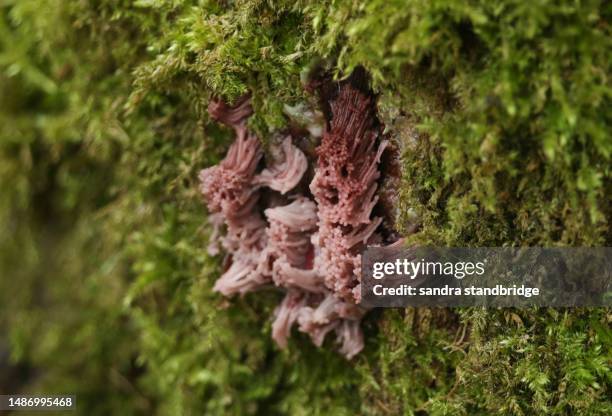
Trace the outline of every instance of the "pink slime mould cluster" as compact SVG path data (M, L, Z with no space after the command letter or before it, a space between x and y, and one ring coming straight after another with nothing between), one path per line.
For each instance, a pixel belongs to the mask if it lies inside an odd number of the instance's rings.
M313 177L308 190L300 186L308 169L308 159L289 136L273 149L276 157L262 169L263 152L258 139L248 130L246 122L252 111L248 98L244 98L233 107L221 101L212 101L208 109L212 118L234 129L236 138L223 161L218 165L202 170L200 174L200 189L206 201L214 231L208 251L213 256L223 250L229 257L229 267L215 283L214 290L226 296L241 295L267 285L274 285L285 290L285 298L276 310L272 330L272 337L281 348L285 348L293 326L309 335L314 345L321 346L327 334L334 331L342 354L350 359L363 349L363 336L360 323L366 311L360 305L360 252L366 245L380 240L377 230L383 219L371 216L378 199L377 192L380 160L387 143L379 139L374 124L374 107L371 98L346 82L330 102L331 116L318 148Z

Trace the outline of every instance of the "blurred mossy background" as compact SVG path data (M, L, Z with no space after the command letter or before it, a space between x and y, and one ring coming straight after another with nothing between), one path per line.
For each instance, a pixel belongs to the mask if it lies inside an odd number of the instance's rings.
M302 81L315 64L340 78L359 65L369 70L388 135L401 145L403 171L398 226L405 229L418 220L420 228L412 242L456 246L545 245L611 245L612 69L612 3L604 1L534 0L207 1L197 0L0 0L0 393L76 393L79 415L315 414L550 415L612 415L611 312L605 309L461 310L390 310L373 312L365 322L366 350L350 363L327 348L319 350L298 333L283 353L271 343L269 317L279 298L276 293L261 293L230 302L210 293L220 265L204 253L207 239L206 213L197 192L197 171L221 159L232 135L208 119L205 108L212 95L232 100L251 90L256 113L250 124L264 139L287 124L282 105L314 100L304 92Z

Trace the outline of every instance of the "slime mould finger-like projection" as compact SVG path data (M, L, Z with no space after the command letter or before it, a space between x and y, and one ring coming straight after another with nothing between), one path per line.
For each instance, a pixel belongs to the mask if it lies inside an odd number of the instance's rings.
M314 158L310 161L289 135L272 146L273 160L261 163L264 153L258 139L247 129L247 121L252 112L248 97L242 98L234 107L214 99L208 109L211 118L234 129L236 137L224 160L200 172L200 188L210 213L209 220L214 230L208 250L212 256L224 252L230 257L229 266L214 285L214 290L225 296L241 295L270 284L283 289L287 295L276 310L271 335L280 348L285 348L293 326L309 335L315 345L321 346L328 333L334 333L343 355L350 359L363 349L363 336L360 324L366 310L360 306L361 251L367 244L383 244L387 242L381 231L382 216L373 215L380 196L381 158L390 143L381 136L372 94L356 85L352 77L345 81L332 84L334 93L326 99L328 118ZM314 173L308 179L309 163ZM298 186L308 180L309 186Z

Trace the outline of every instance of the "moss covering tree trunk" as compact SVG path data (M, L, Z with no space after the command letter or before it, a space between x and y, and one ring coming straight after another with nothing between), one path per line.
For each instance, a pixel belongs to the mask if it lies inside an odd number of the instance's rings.
M398 309L372 312L365 321L366 348L355 360L347 361L329 348L318 349L296 332L283 353L270 340L270 316L280 296L266 291L227 302L210 291L222 264L205 253L210 231L197 185L197 171L222 159L233 134L210 119L205 108L214 96L232 102L250 92L254 111L249 127L265 142L288 126L284 105L317 105L317 97L303 85L316 69L340 80L360 66L368 72L386 134L401 148L401 177L396 224L412 243L446 246L608 246L612 244L612 82L612 6L606 1L505 0L233 1L181 0L0 0L0 374L0 393L76 393L79 415L135 414L186 415L214 414L603 415L612 414L611 383L612 314L609 309Z

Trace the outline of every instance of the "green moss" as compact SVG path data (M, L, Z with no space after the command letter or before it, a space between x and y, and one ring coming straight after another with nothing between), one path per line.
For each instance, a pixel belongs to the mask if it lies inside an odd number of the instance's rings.
M372 313L366 321L366 351L350 364L327 348L318 350L297 333L284 353L271 343L268 318L279 299L275 292L228 302L210 292L220 266L205 254L207 218L197 192L197 171L223 157L231 134L208 120L205 107L212 95L232 101L249 90L256 112L250 123L263 140L286 124L281 105L314 99L303 91L302 78L315 64L342 78L358 65L367 68L379 97L379 114L389 134L402 147L399 227L407 230L416 216L421 225L412 242L453 246L530 245L610 245L611 154L610 9L604 2L537 1L339 1L293 2L176 0L100 1L22 0L0 4L0 348L10 344L11 359L23 372L10 386L28 392L70 392L78 395L79 414L115 414L606 414L610 414L610 313L606 310L393 310Z

